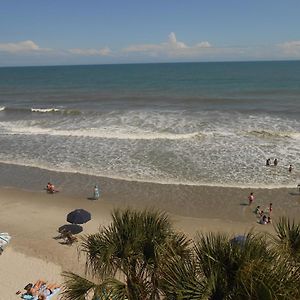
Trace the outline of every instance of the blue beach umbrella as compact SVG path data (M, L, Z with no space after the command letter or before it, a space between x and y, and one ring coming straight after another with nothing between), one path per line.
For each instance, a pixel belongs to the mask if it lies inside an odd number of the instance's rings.
M65 231L70 232L73 234L77 234L83 231L83 230L82 226L75 224L64 224L66 225L62 225L58 230L60 234L61 233Z
M83 209L77 209L71 212L67 215L67 220L69 223L76 224L83 224L91 220L91 213Z

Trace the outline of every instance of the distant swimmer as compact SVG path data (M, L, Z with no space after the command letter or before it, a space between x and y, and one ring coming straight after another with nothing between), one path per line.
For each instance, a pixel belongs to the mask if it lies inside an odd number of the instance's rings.
M254 195L252 191L248 197L249 203L249 205L251 205L254 200Z
M269 157L266 161L266 166L270 166L271 162L271 159Z
M277 166L278 164L278 159L276 157L274 160L274 166Z
M289 170L290 173L291 171L292 173L293 167L290 163L289 167L288 171Z

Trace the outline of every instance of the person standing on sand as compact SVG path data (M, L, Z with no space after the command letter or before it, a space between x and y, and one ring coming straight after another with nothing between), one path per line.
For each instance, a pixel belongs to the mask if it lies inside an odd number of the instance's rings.
M278 164L278 159L276 157L274 160L274 166L277 166Z
M269 157L266 161L266 166L270 166L270 163L271 159Z
M288 169L290 173L292 172L293 168L293 167L290 163L289 168L290 169Z
M251 205L254 200L254 195L252 191L248 197L249 203L249 205Z
M271 216L272 210L272 203L270 203L269 206L269 216Z
M98 186L96 185L95 184L94 189L93 198L96 200L98 200L100 196L100 192Z

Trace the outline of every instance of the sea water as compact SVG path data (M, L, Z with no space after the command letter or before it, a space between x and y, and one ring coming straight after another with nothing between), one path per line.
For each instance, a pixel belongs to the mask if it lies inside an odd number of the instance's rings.
M279 186L294 186L300 178L300 61L284 62L183 63L165 64L108 65L0 68L0 162L29 166L64 172L71 172L129 180L176 184L274 187ZM266 158L279 159L278 167L265 167ZM295 167L292 173L288 172L289 163Z

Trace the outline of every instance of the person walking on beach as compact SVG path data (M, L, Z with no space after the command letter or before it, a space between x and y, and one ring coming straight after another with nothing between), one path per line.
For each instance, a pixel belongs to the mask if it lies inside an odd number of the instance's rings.
M266 161L266 166L270 166L271 159L269 157Z
M290 169L288 169L290 173L292 172L293 168L293 167L290 163L289 168Z
M278 159L276 157L274 160L274 166L277 166L278 164Z
M254 200L254 195L252 191L248 197L249 203L249 205L251 205Z

